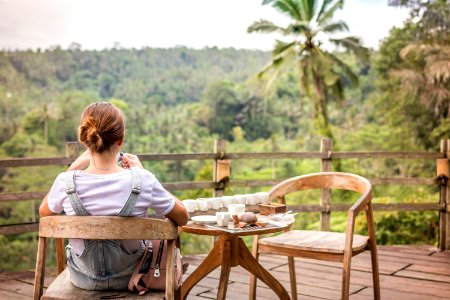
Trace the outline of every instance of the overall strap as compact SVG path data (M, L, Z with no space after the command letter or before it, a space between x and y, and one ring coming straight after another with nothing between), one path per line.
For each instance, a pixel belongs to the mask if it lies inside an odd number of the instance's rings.
M86 209L80 199L76 191L75 186L75 171L71 172L66 172L63 177L66 185L66 192L68 196L72 206L77 216L78 215L83 216L90 215L90 214Z
M141 191L141 178L138 167L133 167L131 168L130 168L132 179L132 189L127 201L121 210L117 215L120 216L131 216L131 215L133 211L139 195Z

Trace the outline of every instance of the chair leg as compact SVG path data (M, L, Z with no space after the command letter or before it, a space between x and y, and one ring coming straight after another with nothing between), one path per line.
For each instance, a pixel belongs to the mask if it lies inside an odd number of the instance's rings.
M375 229L373 221L373 214L372 209L370 201L365 209L366 211L367 222L369 237L368 249L370 250L371 255L372 269L373 281L374 295L374 299L380 299L381 297L380 293L379 272L377 254L377 249L375 233Z
M174 291L174 300L181 300L181 288L178 288L180 289Z
M376 246L372 243L370 243L370 249L372 268L373 283L374 295L374 299L379 300L381 297L380 292L379 271L377 254L377 250Z
M294 257L290 256L288 256L288 261L290 277L291 293L292 294L291 299L293 300L297 300L297 287L296 282L297 284L295 269L295 264Z
M55 241L56 256L57 264L57 269L58 275L62 273L64 271L66 264L65 258L65 254L64 239L60 238L56 238Z
M342 297L341 295L342 300L348 300L349 298L349 289L350 279L351 261L351 254L349 255L344 256L343 266L342 281Z
M47 247L47 238L45 237L39 237L37 256L36 266L35 270L34 291L33 299L35 300L39 300L43 293L43 287L45 271L45 266Z

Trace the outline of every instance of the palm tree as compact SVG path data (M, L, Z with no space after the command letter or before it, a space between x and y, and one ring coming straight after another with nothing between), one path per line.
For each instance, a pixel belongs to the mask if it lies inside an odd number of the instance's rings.
M400 51L400 56L407 66L399 70L394 70L390 72L392 76L400 81L403 90L416 97L428 108L432 111L435 118L450 118L450 70L449 66L450 58L450 46L441 44L424 44L419 42L409 44Z
M304 94L313 101L314 111L314 117L318 122L320 132L331 136L327 108L328 104L331 99L342 101L344 97L344 81L347 80L354 85L358 85L358 78L351 68L334 54L326 50L322 42L318 38L319 34L327 36L349 29L345 22L332 20L334 13L343 6L343 0L264 0L262 5L269 4L278 11L288 17L292 22L285 27L279 26L268 20L260 20L255 22L246 30L250 33L254 32L269 33L279 33L293 40L289 42L277 41L272 53L272 61L260 72L260 76L270 70L274 70L274 77L278 74L281 66L295 63L298 68L300 87ZM349 36L342 38L328 38L328 42L356 55L359 59L367 59L368 55L367 48L363 47L358 37Z
M399 55L402 60L403 64L401 68L392 70L389 74L401 82L403 89L411 95L418 98L424 105L432 111L435 118L446 119L450 119L450 37L449 33L450 27L450 7L447 0L438 0L425 2L417 0L390 0L389 3L394 6L405 6L411 9L410 16L410 20L419 19L410 23L407 28L411 31L410 36L414 38L400 51Z

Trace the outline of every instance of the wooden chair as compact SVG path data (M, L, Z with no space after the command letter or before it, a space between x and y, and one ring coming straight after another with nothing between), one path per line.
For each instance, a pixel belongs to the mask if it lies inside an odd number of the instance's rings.
M170 221L158 219L135 217L101 216L49 216L40 219L39 230L39 239L35 274L34 291L34 299L107 299L119 298L136 299L175 299L175 294L172 276L166 276L166 292L149 292L144 296L140 296L136 293L132 293L128 291L90 291L77 288L70 282L68 269L64 269L64 255L63 238L100 239L157 239L168 240L166 274L174 274L174 256L175 244L178 234L178 227ZM47 238L56 238L57 260L59 275L46 290L42 296L47 244Z
M258 258L259 254L264 253L286 255L288 259L292 295L292 299L297 299L296 278L295 272L294 257L300 257L331 261L338 261L343 263L342 284L342 299L349 299L349 289L351 262L352 257L366 250L370 251L371 255L374 295L374 299L380 299L380 291L377 252L371 204L372 195L370 182L364 178L353 174L334 172L324 172L295 177L284 181L273 187L270 191L270 199L278 199L278 203L285 203L285 195L299 191L311 189L340 189L354 191L361 194L358 200L351 207L348 212L346 233L320 231L292 230L274 237L260 238L256 236L253 242L253 254ZM354 235L355 218L361 210L365 210L368 232L368 236ZM255 299L256 287L256 278L251 277L250 284L250 299Z

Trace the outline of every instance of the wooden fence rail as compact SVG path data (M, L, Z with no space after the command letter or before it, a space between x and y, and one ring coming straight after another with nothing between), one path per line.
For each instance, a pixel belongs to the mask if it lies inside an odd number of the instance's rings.
M405 177L385 178L368 178L373 185L424 185L440 187L440 198L434 203L397 203L373 204L373 209L379 211L438 211L440 227L439 244L441 249L450 249L450 194L448 180L449 174L448 159L450 155L450 140L442 140L440 152L390 152L382 151L360 152L333 152L332 147L331 139L323 138L321 142L321 150L316 152L276 152L254 153L226 153L226 143L222 140L215 141L214 151L210 153L162 154L139 154L140 161L175 161L198 160L213 160L214 164L213 177L211 181L191 182L167 182L162 184L169 190L182 190L211 189L216 196L222 195L227 187L257 187L272 186L278 183L281 179L255 180L233 180L231 177L230 160L269 159L318 159L322 162L320 171L331 171L333 159L388 159L433 160L439 170L436 177L430 178ZM0 168L58 165L70 165L80 153L80 146L76 143L67 143L65 157L34 158L18 158L0 159ZM321 229L326 230L330 227L330 214L334 211L346 211L350 206L346 204L337 204L331 203L331 194L325 189L321 194L320 205L295 205L289 206L290 210L298 212L321 212ZM26 192L8 192L0 193L0 203L38 199L42 199L48 191L28 191ZM23 223L0 226L0 234L13 234L36 231L39 223Z

